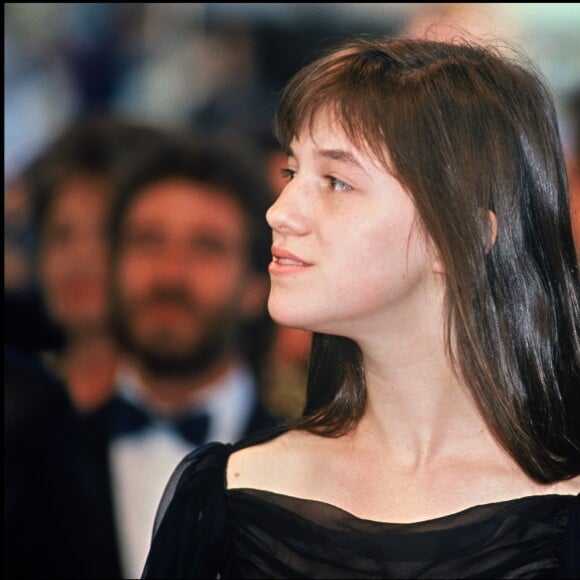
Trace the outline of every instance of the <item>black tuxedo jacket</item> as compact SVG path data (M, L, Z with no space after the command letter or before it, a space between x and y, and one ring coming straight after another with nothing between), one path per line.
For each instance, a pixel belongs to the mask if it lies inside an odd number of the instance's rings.
M82 420L92 473L93 481L98 492L96 503L97 521L95 527L100 557L98 576L108 578L123 578L121 563L118 530L116 529L111 482L111 469L108 452L111 439L108 420L109 406L106 404L95 411L86 414ZM261 403L257 403L244 430L243 437L274 426L279 423L264 407Z

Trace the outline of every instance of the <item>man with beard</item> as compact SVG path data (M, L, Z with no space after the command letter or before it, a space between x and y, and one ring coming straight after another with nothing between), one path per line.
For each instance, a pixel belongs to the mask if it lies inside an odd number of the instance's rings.
M117 376L117 395L97 412L85 417L92 457L102 478L102 554L110 563L110 577L139 577L146 559L156 507L171 472L188 451L207 441L235 442L246 435L276 423L260 402L261 372L272 329L265 307L269 286L266 267L270 259L270 233L264 217L272 198L267 179L259 173L260 162L231 149L168 133L120 176L111 221L111 317L114 333L124 354Z
M117 170L139 151L158 139L158 128L123 117L107 114L94 114L74 119L30 161L12 185L15 194L23 200L28 213L17 239L29 241L29 268L34 275L25 291L9 292L5 295L5 339L14 347L40 357L50 370L58 376L66 387L75 407L81 411L87 411L103 404L111 394L117 354L107 321L108 241L104 233L113 196L113 183Z

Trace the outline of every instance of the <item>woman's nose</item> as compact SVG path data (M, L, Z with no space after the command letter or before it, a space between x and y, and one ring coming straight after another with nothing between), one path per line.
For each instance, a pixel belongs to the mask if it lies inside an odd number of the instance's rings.
M305 202L304 196L300 196L300 191L294 180L286 185L274 203L268 210L266 214L266 218L267 222L273 230L282 233L292 233L296 235L300 235L306 233L308 229Z

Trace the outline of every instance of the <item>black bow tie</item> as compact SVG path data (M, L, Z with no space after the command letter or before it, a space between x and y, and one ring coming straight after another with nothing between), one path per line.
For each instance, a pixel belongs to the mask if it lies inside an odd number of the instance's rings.
M154 418L148 412L132 402L120 396L115 396L109 403L109 413L110 427L113 437L120 437L138 432L155 423L164 424L179 434L188 441L196 445L204 443L206 439L210 421L208 414L204 411L196 411L169 418Z

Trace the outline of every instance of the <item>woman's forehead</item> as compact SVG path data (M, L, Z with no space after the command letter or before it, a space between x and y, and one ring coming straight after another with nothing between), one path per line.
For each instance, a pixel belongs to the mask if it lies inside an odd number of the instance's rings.
M309 120L302 123L298 128L289 146L288 154L292 155L298 149L311 143L316 151L336 152L335 155L345 162L352 158L360 163L371 164L383 171L388 170L389 154L385 143L378 151L360 135L351 133L347 128L348 126L336 112L326 108L313 113Z
M309 120L304 120L300 126L298 126L291 144L301 145L311 140L318 148L337 147L358 149L349 137L341 121L333 114L326 110L315 112Z

